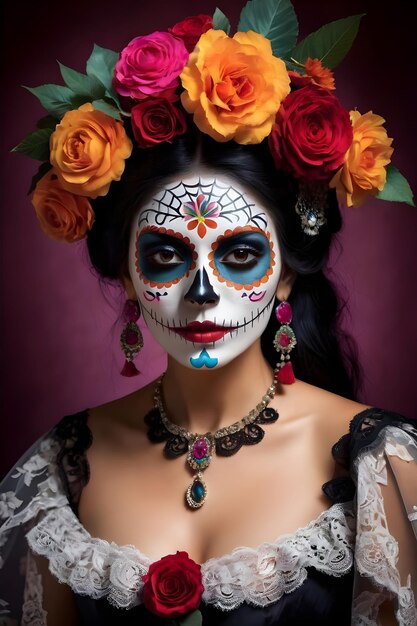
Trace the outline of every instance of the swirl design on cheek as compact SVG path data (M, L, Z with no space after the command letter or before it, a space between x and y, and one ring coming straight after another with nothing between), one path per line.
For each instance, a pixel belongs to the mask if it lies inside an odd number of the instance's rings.
M265 291L258 292L254 291L253 291L249 294L246 293L246 292L242 294L241 298L248 297L251 302L257 302L262 300L267 292Z
M148 290L143 293L143 296L147 301L152 302L156 300L158 302L160 301L161 297L169 295L168 294L168 292L161 293L158 291L154 293Z
M183 277L188 275L196 266L197 253L189 238L171 229L149 225L136 233L135 254L135 268L141 280L152 288L167 288L179 282Z
M273 243L269 231L264 231L256 227L247 225L237 227L232 230L227 230L216 239L208 256L211 269L219 281L237 290L251 290L267 283L275 265L275 253ZM234 256L234 260L228 258Z

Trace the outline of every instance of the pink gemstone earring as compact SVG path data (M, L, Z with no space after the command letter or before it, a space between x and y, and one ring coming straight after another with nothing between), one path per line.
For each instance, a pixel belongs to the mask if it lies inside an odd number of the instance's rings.
M123 317L125 324L120 337L120 345L125 357L125 362L120 375L130 377L138 375L140 373L132 361L143 347L143 337L141 331L136 323L140 316L140 309L137 301L128 299L124 306Z
M275 377L278 382L285 384L291 384L295 382L295 378L290 358L290 353L297 342L294 332L290 326L292 319L292 306L287 302L283 300L276 308L275 312L277 320L281 325L276 333L273 344L278 353L280 353L280 360L277 364Z

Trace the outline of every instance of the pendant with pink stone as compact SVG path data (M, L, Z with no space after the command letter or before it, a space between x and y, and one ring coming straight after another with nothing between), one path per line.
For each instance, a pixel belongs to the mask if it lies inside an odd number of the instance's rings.
M200 471L206 469L209 465L211 461L212 448L212 444L210 440L207 436L197 436L195 439L189 442L189 449L187 459L188 463L194 470L198 470Z

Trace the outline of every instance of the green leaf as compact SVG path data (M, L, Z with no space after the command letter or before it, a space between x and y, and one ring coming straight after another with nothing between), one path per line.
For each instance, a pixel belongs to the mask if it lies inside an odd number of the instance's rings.
M63 118L64 113L74 108L73 99L75 95L72 90L65 86L50 84L46 84L34 88L24 87L29 91L35 95L39 100L44 108L52 115L54 115L59 118Z
M50 150L49 147L49 140L53 130L52 128L43 128L35 131L30 134L20 143L12 149L12 152L18 152L37 160L44 161L49 161Z
M296 65L298 64L292 62L291 60L285 59L285 63L287 71L293 71L298 73L302 75L305 73L305 69L299 65Z
M39 129L45 129L50 128L54 131L58 122L57 118L51 115L50 115L42 117L37 123L36 126Z
M104 97L113 100L119 110L122 111L122 109L118 95L114 89L112 88L108 88L110 89L106 89Z
M199 610L195 610L190 614L185 617L185 619L181 620L180 621L181 626L201 626L202 624L202 615L200 611Z
M33 192L36 186L39 181L52 167L51 163L47 162L43 162L40 166L37 172L32 178L31 184L29 189L28 194L29 195Z
M216 8L213 17L213 29L218 30L223 30L227 34L229 34L231 26L229 20L223 12L218 8Z
M74 95L72 103L73 103L73 109L77 109L79 108L83 105L87 103L91 103L91 98L88 96L82 96Z
M92 102L93 107L98 110L118 120L122 119L121 118L119 110L113 105L104 100L100 99Z
M87 96L92 100L100 98L104 95L105 90L101 82L94 76L88 76L74 70L59 63L61 73L62 77L66 84L76 95Z
M118 53L108 49L102 48L95 44L92 52L87 62L86 70L88 76L94 77L99 80L102 85L107 89L111 89L114 70L117 61L119 57Z
M291 57L304 64L307 58L318 58L326 68L334 69L343 59L350 49L356 37L361 19L366 14L359 14L334 21L325 25L309 35L300 43L296 47L291 53Z
M238 31L246 32L252 30L262 35L271 41L272 48L274 56L285 58L293 49L296 43L298 32L298 22L294 9L290 0L249 0L242 10L238 27Z
M393 165L389 165L387 169L387 178L386 183L382 191L377 194L377 198L388 201L400 202L404 202L409 205L414 207L413 194L409 184L403 175Z

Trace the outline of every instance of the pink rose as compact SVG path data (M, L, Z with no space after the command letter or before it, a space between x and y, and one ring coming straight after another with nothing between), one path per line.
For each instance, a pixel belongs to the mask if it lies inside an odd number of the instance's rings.
M168 95L176 89L179 83L179 76L188 61L188 53L183 42L169 33L157 31L148 35L136 37L122 50L120 57L115 67L113 82L115 90L122 96L127 96L135 99L142 100L148 97L158 95Z
M183 40L188 52L192 52L200 37L204 33L213 28L213 21L211 15L201 14L196 16L188 17L174 25L173 27L168 29L168 31L177 37Z

